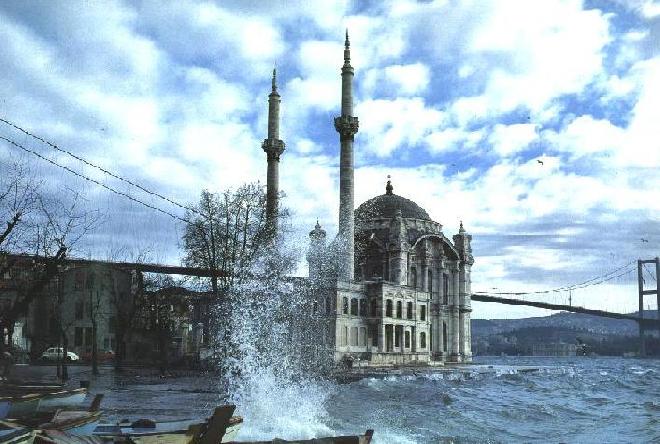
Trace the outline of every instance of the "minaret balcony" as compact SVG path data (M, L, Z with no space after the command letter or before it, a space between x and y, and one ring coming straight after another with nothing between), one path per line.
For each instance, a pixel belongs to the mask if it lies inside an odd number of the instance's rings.
M279 161L281 155L285 149L285 144L282 140L278 139L265 139L262 144L262 148L267 154L267 160L274 160Z
M358 117L342 115L334 119L334 123L336 131L343 137L350 137L357 133L359 126Z

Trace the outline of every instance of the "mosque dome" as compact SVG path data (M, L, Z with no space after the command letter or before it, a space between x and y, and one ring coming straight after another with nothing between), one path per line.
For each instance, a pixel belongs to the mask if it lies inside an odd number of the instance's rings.
M370 219L387 218L394 218L399 210L402 218L418 219L431 221L431 219L427 212L413 201L394 194L392 183L388 180L385 194L373 198L361 204L355 211L355 219L359 221L365 221Z

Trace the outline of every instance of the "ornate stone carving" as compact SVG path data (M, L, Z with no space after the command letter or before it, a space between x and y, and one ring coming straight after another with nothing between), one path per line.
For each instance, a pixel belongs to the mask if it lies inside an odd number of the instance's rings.
M262 144L262 148L267 154L267 160L270 161L272 160L279 161L281 155L285 149L285 144L282 140L278 139L265 139Z
M342 115L334 119L334 123L336 131L340 134L341 138L351 138L358 132L359 124L357 117L350 116L346 116Z

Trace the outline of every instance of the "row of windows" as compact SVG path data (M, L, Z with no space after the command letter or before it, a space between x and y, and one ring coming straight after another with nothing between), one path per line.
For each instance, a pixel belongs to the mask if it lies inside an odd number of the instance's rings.
M393 301L390 299L386 299L386 310L385 317L393 317ZM413 307L413 303L409 300L406 305L406 319L414 319ZM396 318L401 319L403 318L402 307L402 301L396 301ZM420 320L425 322L426 318L426 305L420 305Z
M350 303L350 312L349 309L349 302L348 297L343 297L342 310L343 314L355 316L367 316L367 303L366 299L351 298ZM408 300L406 308L406 319L414 319L413 303ZM393 300L387 298L386 303L386 317L393 317ZM371 316L376 317L378 316L378 308L376 299L372 299L370 308ZM420 305L420 320L425 322L427 314L427 305ZM401 319L403 318L402 301L397 301L396 318Z
M365 327L350 327L345 326L342 331L341 342L342 347L350 344L352 346L361 346L363 347L367 345L367 331ZM419 335L419 348L424 350L427 346L426 332L421 332ZM411 348L411 331L404 331L404 348ZM401 330L395 329L394 347L399 348L401 345ZM378 346L378 330L374 328L370 328L373 346Z

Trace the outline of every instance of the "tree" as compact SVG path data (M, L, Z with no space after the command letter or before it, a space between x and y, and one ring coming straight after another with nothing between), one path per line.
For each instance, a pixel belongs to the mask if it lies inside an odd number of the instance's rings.
M34 300L43 295L45 287L56 278L60 269L65 263L66 255L78 242L87 233L100 223L101 216L98 210L84 210L84 199L80 193L72 190L59 191L56 197L48 194L43 183L36 179L24 162L15 160L2 166L0 177L0 220L6 221L6 227L0 234L0 276L11 276L12 282L11 295L7 291L2 299L2 309L0 313L0 332L2 336L0 343L0 353L13 347L12 339L15 325L18 319L27 315L28 309Z
M193 222L186 226L183 239L185 253L184 260L185 265L210 269L214 275L211 279L211 288L216 297L223 295L238 281L244 279L257 256L267 245L271 234L266 223L266 194L263 186L257 183L241 185L237 190L228 190L220 194L212 193L207 190L202 191L199 203L193 208L195 212L188 211L187 218ZM282 218L287 214L283 211Z

